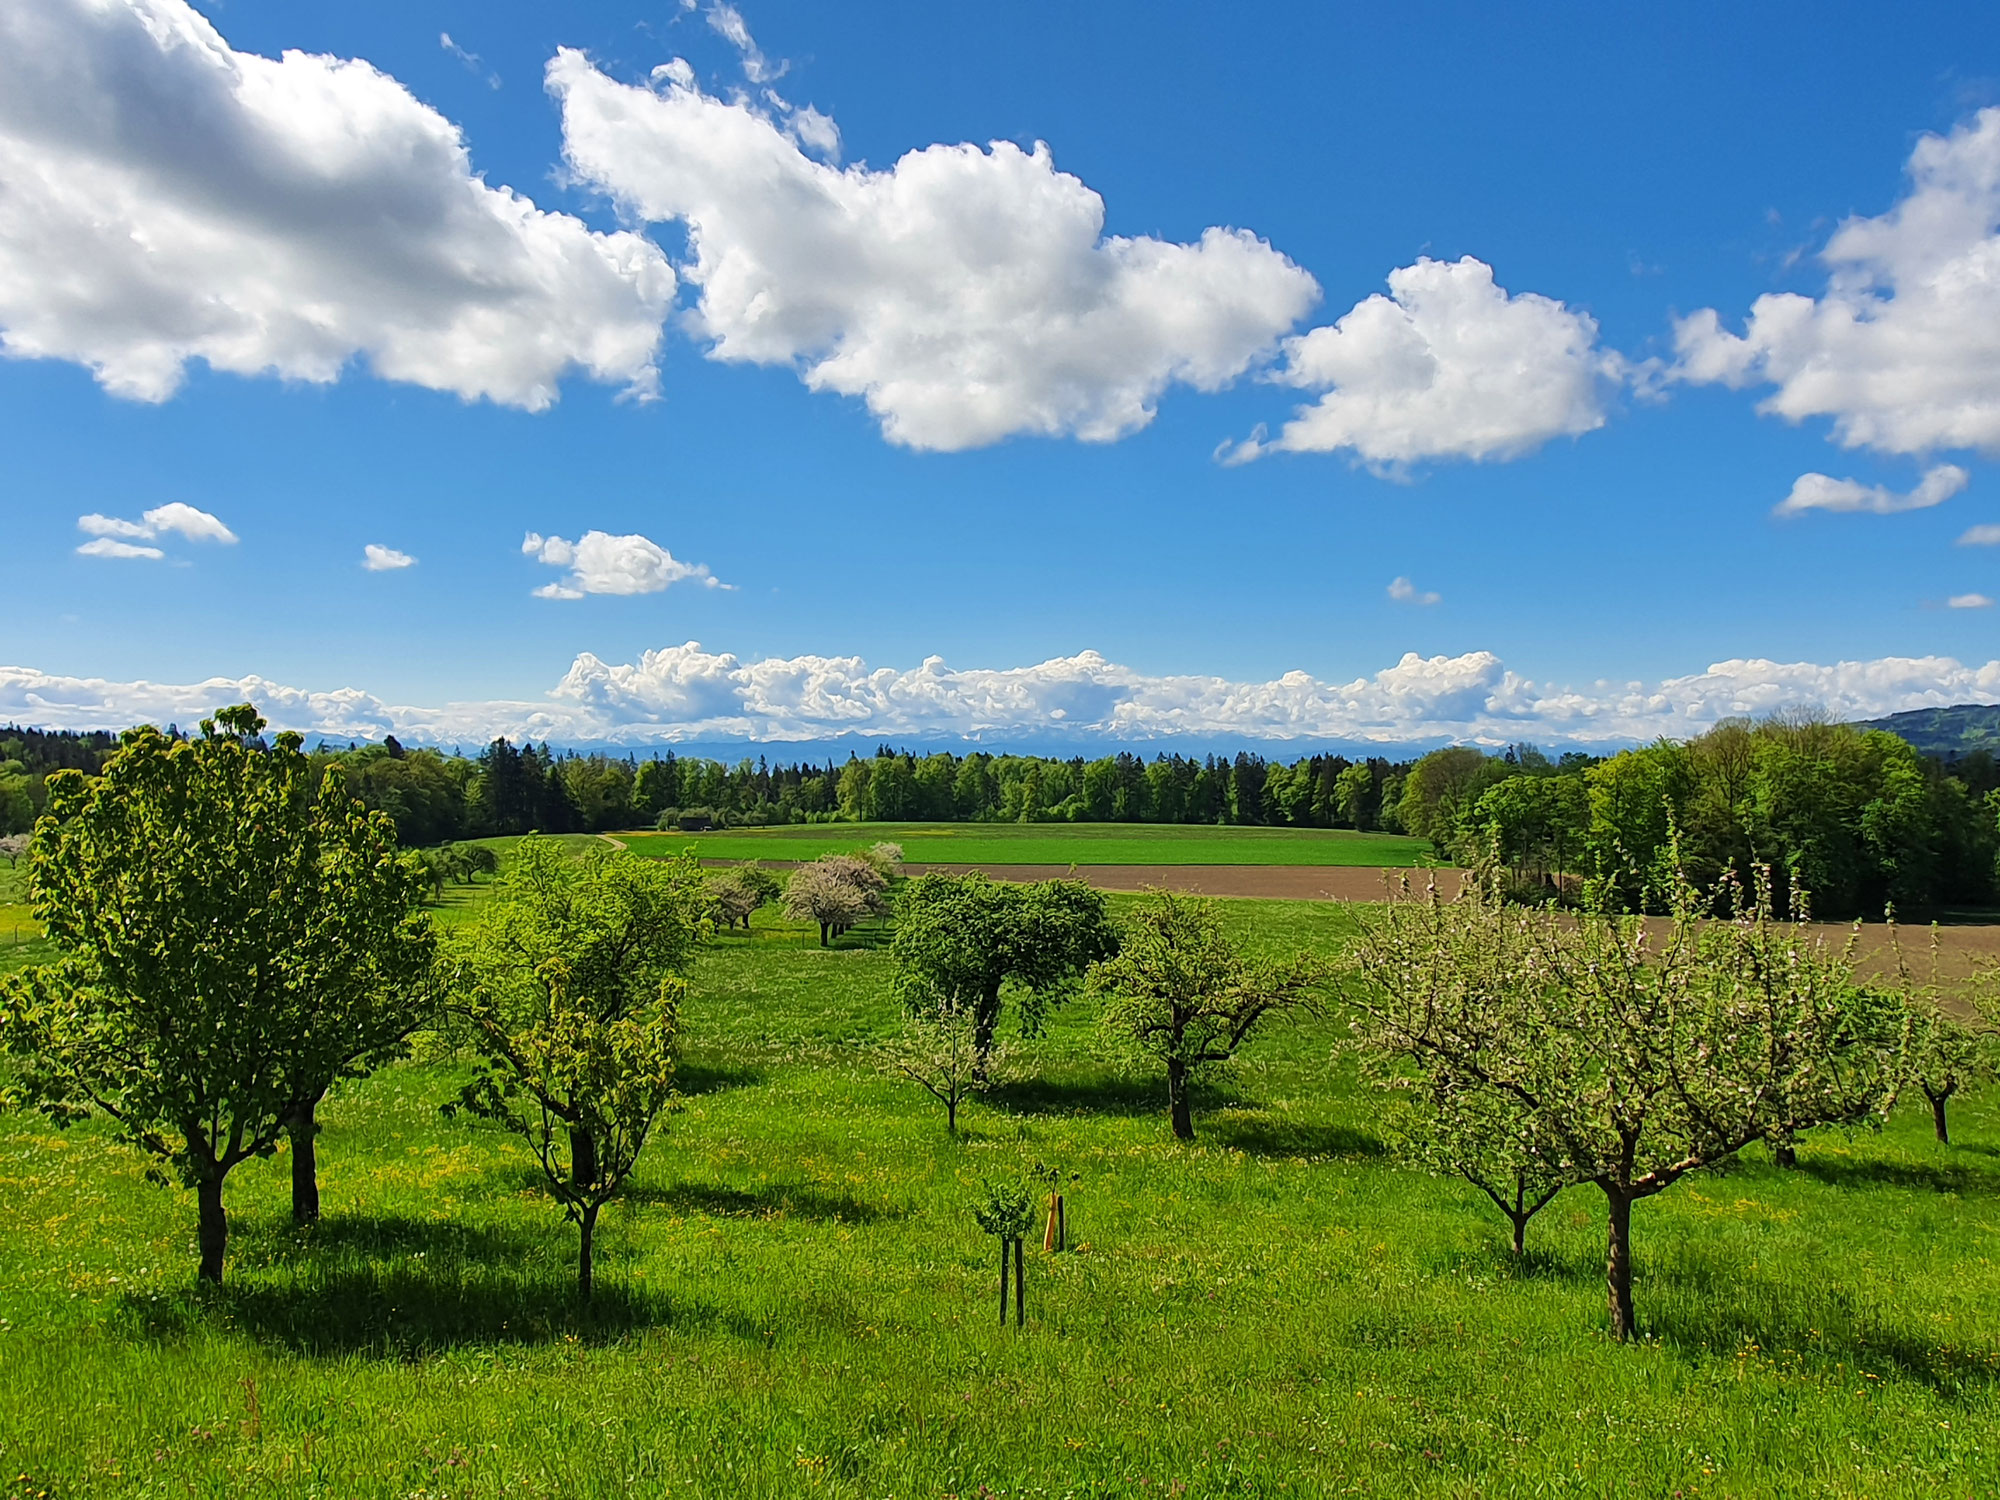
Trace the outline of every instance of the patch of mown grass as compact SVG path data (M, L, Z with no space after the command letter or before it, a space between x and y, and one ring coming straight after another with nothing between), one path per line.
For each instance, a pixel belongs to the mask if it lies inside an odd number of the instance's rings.
M618 835L636 852L657 858L692 848L704 859L809 860L827 852L848 851L880 840L900 843L909 862L920 864L1359 866L1393 868L1429 864L1432 851L1428 841L1407 836L1337 830L1196 825L963 823L953 824L863 823L803 825L694 834L637 832Z
M768 912L703 955L686 1011L688 1096L600 1231L599 1301L580 1310L571 1295L575 1242L514 1139L438 1111L464 1075L438 1048L330 1098L320 1147L327 1220L308 1233L288 1225L286 1161L256 1162L233 1178L230 1283L216 1293L194 1287L192 1204L142 1181L142 1163L95 1122L61 1133L31 1115L0 1118L0 1464L58 1496L484 1496L1407 1495L1976 1495L2000 1485L2000 1119L1988 1094L1958 1110L1959 1149L1938 1148L1914 1114L1879 1136L1810 1138L1793 1173L1754 1157L1641 1205L1636 1215L1642 1343L1620 1349L1602 1332L1602 1201L1575 1189L1535 1221L1522 1263L1473 1190L1404 1169L1388 1154L1376 1102L1335 1054L1337 1020L1274 1029L1202 1104L1193 1146L1171 1140L1158 1080L1124 1072L1101 1052L1088 1008L1068 1005L1030 1048L1034 1077L965 1112L966 1138L950 1141L929 1098L875 1071L866 1049L895 1023L886 952L862 941L828 948ZM1070 1169L1071 1255L1030 1254L1027 1330L999 1326L992 1249L966 1212L981 1182L1042 1160ZM1329 904L1244 902L1224 909L1260 945L1341 942L1351 917Z

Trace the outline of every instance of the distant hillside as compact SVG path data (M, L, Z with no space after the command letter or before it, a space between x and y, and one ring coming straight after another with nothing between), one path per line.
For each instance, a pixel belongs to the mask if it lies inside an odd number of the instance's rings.
M2000 705L1968 705L1912 710L1865 722L1860 727L1883 729L1899 735L1920 751L1951 760L1981 749L2000 755Z

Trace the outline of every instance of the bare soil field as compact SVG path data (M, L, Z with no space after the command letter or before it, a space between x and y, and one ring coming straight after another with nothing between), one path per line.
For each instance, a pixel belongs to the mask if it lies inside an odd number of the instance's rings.
M1075 877L1107 891L1130 893L1161 887L1215 897L1363 902L1381 902L1407 875L1416 891L1433 878L1444 895L1455 895L1465 872L1447 868L1405 871L1363 867L1214 865L1125 865L983 864L910 864L909 874L982 872L997 880L1028 881ZM1954 924L1939 928L1938 978L1961 982L1982 967L2000 964L2000 924ZM1859 944L1865 967L1885 971L1894 961L1889 929L1879 922L1864 924ZM1929 976L1930 931L1927 926L1909 924L1899 930L1904 957L1919 980ZM1846 924L1822 924L1831 942L1844 942L1849 929Z

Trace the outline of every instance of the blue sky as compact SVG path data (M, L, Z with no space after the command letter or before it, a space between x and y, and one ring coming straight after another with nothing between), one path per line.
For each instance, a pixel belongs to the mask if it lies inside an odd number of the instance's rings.
M1648 16L1605 7L1347 6L478 4L58 0L0 8L0 386L9 562L0 607L0 717L69 725L181 717L253 692L278 721L334 733L647 741L860 733L1589 742L1693 731L1721 715L1816 701L1843 715L2000 697L1995 645L2000 499L2000 112L2000 12L1968 6L1705 6ZM369 544L415 562L368 570Z

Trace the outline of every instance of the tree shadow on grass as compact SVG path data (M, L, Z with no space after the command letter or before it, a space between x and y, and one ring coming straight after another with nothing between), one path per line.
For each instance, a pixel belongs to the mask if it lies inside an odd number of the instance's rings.
M1255 1156L1272 1158L1366 1160L1379 1159L1387 1154L1387 1144L1371 1133L1343 1125L1254 1115L1226 1116L1200 1126L1204 1137L1211 1142Z
M797 1218L820 1222L870 1224L904 1217L902 1213L840 1193L830 1193L809 1186L778 1184L762 1186L754 1191L717 1184L684 1182L665 1186L628 1186L619 1196L622 1203L665 1208L675 1213L740 1218Z
M125 1312L142 1334L165 1342L217 1325L294 1353L329 1357L363 1353L413 1359L466 1346L546 1343L565 1338L596 1345L615 1343L647 1328L713 1323L713 1314L676 1308L664 1296L601 1277L591 1303L580 1303L573 1279L489 1269L455 1275L441 1267L404 1264L360 1270L339 1270L276 1280L241 1276L231 1284L156 1302L128 1299Z
M1801 1156L1797 1170L1819 1182L1839 1188L1894 1187L1965 1196L2000 1196L2000 1173L1969 1161L1936 1162L1857 1159L1808 1154Z
M1959 1345L1894 1325L1857 1306L1849 1292L1823 1283L1773 1282L1735 1264L1699 1271L1677 1264L1641 1280L1638 1289L1640 1328L1689 1361L1752 1358L1782 1368L1788 1365L1910 1380L1926 1386L1943 1398L1954 1400L1988 1396L2000 1381L1993 1349Z
M309 1227L298 1227L288 1219L233 1215L230 1253L237 1262L289 1264L309 1260L323 1264L368 1263L405 1256L486 1263L513 1263L530 1256L542 1242L526 1234L442 1219L426 1219L403 1214L334 1214Z
M620 1284L615 1268L622 1256L615 1240L600 1251L600 1280L591 1303L579 1302L574 1277L575 1233L554 1219L541 1236L392 1215L335 1216L306 1231L275 1220L244 1219L233 1236L231 1278L222 1288L196 1287L161 1299L128 1297L120 1310L139 1336L167 1342L219 1327L301 1354L328 1357L362 1352L410 1359L463 1346L545 1343L559 1338L610 1344L646 1328L700 1326L715 1320L712 1311L675 1306L659 1293Z
M1147 1116L1165 1116L1169 1108L1164 1080L1110 1076L1087 1076L1062 1078L1035 1077L1010 1081L994 1087L985 1095L987 1104L1015 1114ZM1242 1102L1241 1096L1224 1086L1204 1089L1197 1097L1198 1108L1218 1108Z
M675 1086L680 1095L690 1097L712 1094L735 1088L749 1087L764 1083L765 1074L756 1068L733 1064L705 1064L697 1062L682 1061L676 1069Z

